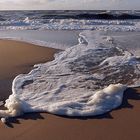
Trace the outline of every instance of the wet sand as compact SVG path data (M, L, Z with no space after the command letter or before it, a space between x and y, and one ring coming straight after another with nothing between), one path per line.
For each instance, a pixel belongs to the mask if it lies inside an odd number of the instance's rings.
M30 139L39 140L113 140L139 140L140 138L140 94L140 88L138 89L129 89L125 92L124 96L124 100L122 106L115 110L111 112L97 117L87 118L69 118L61 117L45 113L33 113L27 114L19 118L14 118L10 119L7 125L0 123L0 138L3 140L32 140ZM11 87L12 81L17 74L29 72L34 64L49 61L53 59L54 53L59 51L54 49L42 47L21 42L0 40L0 100L6 99L11 93Z

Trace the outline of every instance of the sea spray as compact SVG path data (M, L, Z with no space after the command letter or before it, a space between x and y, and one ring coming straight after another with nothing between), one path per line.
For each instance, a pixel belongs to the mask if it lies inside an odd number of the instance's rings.
M1 117L11 117L21 115L28 112L38 112L42 111L51 113L59 115L76 116L90 116L99 115L107 112L121 105L124 91L125 91L127 87L137 84L140 79L140 73L139 69L140 65L140 60L132 54L127 51L120 48L114 42L115 38L110 37L103 34L99 32L93 31L85 31L80 34L81 40L79 44L67 49L59 54L55 55L55 60L44 64L35 65L35 67L30 73L26 74L22 74L16 77L13 82L12 87L12 91L13 93L6 102L7 111L1 111Z

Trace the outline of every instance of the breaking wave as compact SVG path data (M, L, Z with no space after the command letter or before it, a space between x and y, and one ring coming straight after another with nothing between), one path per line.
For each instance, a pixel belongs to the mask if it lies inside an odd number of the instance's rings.
M128 31L140 31L140 27L138 26L140 23L140 12L138 11L0 11L0 30L45 30L49 29L58 30L92 30L103 30Z

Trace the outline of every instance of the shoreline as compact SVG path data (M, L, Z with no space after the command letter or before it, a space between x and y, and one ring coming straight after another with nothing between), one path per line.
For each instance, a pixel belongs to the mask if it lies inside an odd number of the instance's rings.
M56 49L44 47L39 47L41 46L31 44L29 43L16 41L6 40L0 40L0 58L1 56L0 65L1 69L0 70L0 83L7 82L7 79L9 82L7 83L11 84L12 80L18 75L24 73L28 73L31 69L32 71L33 67L35 64L44 63L48 61L50 61L54 59L54 54L59 51ZM2 90L1 87L3 86L0 86L0 90ZM9 93L10 93L9 89L8 92ZM5 92L4 95L5 97ZM0 98L1 100L1 96Z
M11 118L7 126L1 123L0 124L0 131L1 131L0 135L1 139L9 140L13 139L17 140L25 140L36 139L47 140L45 139L52 140L71 140L75 139L80 140L101 140L105 139L110 140L117 140L121 139L126 140L133 140L131 139L139 140L139 135L140 123L139 119L140 115L140 110L139 108L140 104L139 99L140 101L140 88L136 88L137 92L135 89L129 89L125 92L123 104L117 109L105 114L96 117L84 118L74 118L62 117L46 113L29 113L17 118ZM33 64L41 63L53 60L53 56L58 50L51 48L41 47L27 43L15 41L4 40L0 40L0 68L1 66L0 73L0 100L5 100L11 93L11 84L14 78L19 74L24 73L28 73L32 68Z

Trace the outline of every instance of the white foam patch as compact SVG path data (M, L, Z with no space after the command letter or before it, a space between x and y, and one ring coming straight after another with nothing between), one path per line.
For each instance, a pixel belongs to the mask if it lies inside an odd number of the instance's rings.
M6 117L17 116L27 112L38 112L42 111L60 115L75 116L92 116L102 114L111 110L121 105L124 92L128 86L137 84L140 79L140 70L139 72L140 63L139 59L132 54L119 48L116 44L112 43L115 38L103 35L99 32L89 31L85 31L80 34L80 44L67 49L59 54L55 55L55 60L48 63L36 65L34 69L28 74L22 74L16 77L13 82L12 89L13 94L9 98L6 102L7 111L0 111L0 117Z

